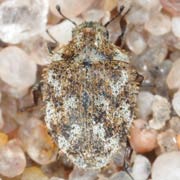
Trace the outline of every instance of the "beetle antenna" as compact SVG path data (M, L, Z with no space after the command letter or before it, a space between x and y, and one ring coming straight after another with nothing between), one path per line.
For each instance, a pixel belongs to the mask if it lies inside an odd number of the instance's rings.
M120 8L119 13L115 16L103 26L107 27L112 21L113 21L122 14L122 10L123 11L125 7L124 6L120 6Z
M55 44L58 44L58 42L51 34L47 28L46 31L46 32L50 38L54 41Z
M50 54L52 54L52 50L56 47L57 47L59 43L58 42L51 34L47 28L46 31L46 32L48 35L54 42L51 42L47 43L47 47Z
M76 26L78 25L73 21L67 17L63 14L59 5L56 5L56 8L59 14L63 17L68 20L73 24Z

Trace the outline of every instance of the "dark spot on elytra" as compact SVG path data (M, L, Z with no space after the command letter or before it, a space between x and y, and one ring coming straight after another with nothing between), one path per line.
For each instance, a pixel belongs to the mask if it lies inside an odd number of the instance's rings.
M85 112L87 112L87 110L90 105L91 101L89 95L86 91L83 91L82 96L82 104L84 108Z
M83 64L85 68L89 68L93 65L88 61L84 61Z
M109 126L108 124L105 128L105 138L108 138L113 136L114 131L114 127L113 126L109 124Z
M106 118L106 112L104 111L99 111L98 109L98 113L94 114L93 115L93 121L96 123L105 123L107 121Z
M63 105L64 104L60 101L54 101L55 108L56 107L58 107Z
M63 124L61 127L61 133L67 140L69 138L70 134L69 134L71 129L72 128L68 125Z

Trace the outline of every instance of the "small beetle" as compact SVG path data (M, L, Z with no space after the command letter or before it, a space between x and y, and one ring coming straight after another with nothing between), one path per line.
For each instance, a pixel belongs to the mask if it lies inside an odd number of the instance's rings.
M136 101L136 96L139 90L140 81L139 78L140 76L133 67L130 66L128 53L109 42L107 28L96 22L84 22L74 28L72 40L68 44L63 47L57 47L53 52L51 56L52 61L43 72L42 98L43 98L45 114L45 120L48 130L62 152L64 152L74 164L82 168L89 168L96 169L105 166L110 160L113 154L119 150L127 141L132 122L135 117Z

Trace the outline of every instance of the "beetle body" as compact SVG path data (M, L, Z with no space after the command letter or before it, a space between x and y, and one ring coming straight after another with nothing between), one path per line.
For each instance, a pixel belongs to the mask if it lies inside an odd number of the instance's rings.
M135 116L136 98L138 91L140 82L137 81L138 73L129 65L129 58L126 52L120 49L108 41L108 31L101 25L94 22L86 22L74 28L72 41L66 46L56 49L52 56L52 63L45 69L43 76L43 97L45 113L45 120L47 127L58 146L61 151L67 154L74 164L83 168L100 168L104 166L109 162L112 155L119 150L126 141L129 133L129 129Z

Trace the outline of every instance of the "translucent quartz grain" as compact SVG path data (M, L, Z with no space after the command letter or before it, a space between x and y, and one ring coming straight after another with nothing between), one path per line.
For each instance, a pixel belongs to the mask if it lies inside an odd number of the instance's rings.
M34 1L28 0L24 1L20 0L12 0L8 1L3 1L3 2L0 7L0 39L1 39L6 42L13 43L18 43L25 39L29 39L29 38L42 32L45 31L46 27L47 18L48 10L48 1L46 0L32 0Z
M177 134L180 134L180 118L177 116L173 116L169 121L170 128Z
M180 50L180 38L177 38L176 43L175 41L174 47L179 50Z
M64 179L56 177L51 177L50 180L64 180Z
M155 180L176 180L180 179L180 152L174 151L175 152L171 152L165 153L157 157L153 164L152 169L152 179Z
M138 55L139 54L140 54L145 50L146 46L147 46L144 38L141 33L135 31L131 31L127 34L126 41L126 42L128 46L131 51Z
M104 24L110 20L110 13L111 12L102 10L96 9L92 9L88 11L83 13L82 16L82 18L86 21L93 21L102 22L102 24Z
M143 153L152 151L157 145L157 132L153 129L149 128L149 127L146 121L139 119L134 121L134 127L133 125L130 131L130 142L133 149L138 153Z
M48 164L56 160L57 153L57 149L56 146L49 135L45 126L42 121L39 120L35 118L30 118L20 127L18 135L21 140L22 141L26 151L30 158L39 164L44 165L44 164Z
M114 174L108 179L111 180L132 180L132 178L126 173L128 172L122 171L119 172Z
M178 50L173 51L170 55L170 59L174 62L179 59L180 55L180 51Z
M168 97L168 87L166 82L166 78L171 68L173 63L169 59L165 59L159 66L155 66L151 71L151 73L155 79L154 81L156 88L156 93L164 97Z
M101 174L98 174L98 180L108 180L110 179Z
M158 44L158 45L151 47L146 50L141 54L132 58L132 62L135 67L141 72L146 71L146 72L152 68L156 67L154 66L159 66L162 61L164 60L167 55L168 51L167 46L163 44Z
M27 94L29 89L27 88L23 89L22 90L20 86L19 88L10 87L8 91L9 94L13 97L18 98L16 99L21 98Z
M166 121L170 119L171 108L170 104L167 99L161 96L157 95L155 95L154 98L154 100L152 104L153 119L149 122L150 127L156 129L160 129L164 127L166 122Z
M180 38L180 16L176 17L173 17L172 20L172 31L175 36L179 38Z
M149 16L150 16L148 11L143 8L141 8L134 6L136 7L132 7L126 17L125 17L127 22L130 24L139 25L139 24L143 24L149 20Z
M103 0L104 3L103 4L101 8L108 11L112 11L113 9L117 7L117 5L118 1L116 0L110 0L112 1L107 0ZM98 9L99 9L99 8L98 7Z
M138 112L140 117L144 119L147 119L149 115L150 115L152 111L151 107L154 99L154 95L150 92L146 91L141 91L138 96L137 102L138 108Z
M153 14L150 18L145 24L145 29L152 34L158 36L163 35L169 32L170 32L171 28L171 21L170 17L164 14L160 13L153 13Z
M163 7L163 9L170 13L172 16L179 16L180 14L180 4L179 0L160 0L161 3Z
M174 109L178 116L180 116L180 90L176 92L173 97L172 101L172 105Z
M7 177L11 178L20 175L24 171L26 164L26 160L25 155L22 149L16 141L12 140L10 141L2 147L0 149L0 174Z
M13 46L10 46L0 51L0 60L1 58L0 65L0 76L2 80L14 88L21 89L26 89L28 88L35 83L36 79L36 72L37 68L36 65L26 53L21 49L17 47Z
M1 92L3 93L10 94L8 95L16 98L22 98L28 91L28 89L21 89L21 87L16 88L11 86L3 81L4 80L0 80Z
M39 167L34 166L26 168L22 175L21 180L49 180L49 178L43 173Z
M147 43L150 48L158 46L162 46L160 45L165 44L165 42L164 38L161 37L163 36L158 36L151 34L149 34L148 38Z
M176 89L180 88L180 77L179 79L180 75L180 70L179 72L180 66L180 59L177 59L173 64L171 69L168 75L166 80L167 84L170 89Z
M178 50L180 50L180 38L178 38L171 32L163 36L163 39L166 41L164 41L166 45L167 45L169 49L173 51L177 49Z
M92 180L96 179L98 171L89 169L83 169L85 170L81 169L77 168L79 167L74 166L74 168L72 172L71 172L69 176L69 180Z
M1 107L3 115L4 123L3 128L0 130L7 134L13 132L17 127L17 123L15 121L15 117L17 113L17 100L11 96L8 95L3 93L2 98Z
M146 180L149 176L151 172L151 164L150 162L145 156L141 155L136 155L134 161L134 163L132 169L132 175L135 180Z
M178 150L178 148L176 140L176 136L175 132L171 129L169 129L161 133L159 133L157 139L160 150L160 153L168 152L170 151L174 151Z
M160 78L166 78L168 74L169 73L173 63L172 62L171 60L167 59L166 59L160 64L159 69L160 73L159 71L160 75L161 76L163 76Z
M155 45L150 48L147 48L143 53L136 56L132 56L131 61L134 67L135 66L137 70L137 71L141 73L142 74L144 78L143 83L143 89L147 91L148 90L150 91L154 85L154 77L152 71L158 67L159 67L166 57L168 53L168 49L166 45L163 43L164 44L159 44Z
M48 180L64 180L64 179L56 177L52 177Z
M161 5L159 1L160 0L136 0L135 3L136 3L142 7L143 8L149 11L151 10L152 11L157 11L161 9Z
M127 172L123 171L121 171L119 172L114 174L108 179L111 180L121 180L119 179L124 180L131 180L132 179Z
M21 44L22 49L30 56L31 60L35 62L36 64L41 65L46 65L50 63L49 60L49 54L48 47L48 43L44 38L37 36L34 37L28 40L23 41Z
M11 134L16 131L18 126L14 119L8 118L10 117L5 117L5 123L2 129L2 133L3 132L9 135L10 134Z

